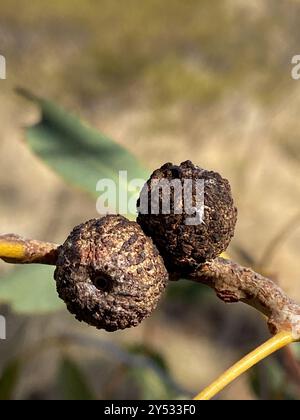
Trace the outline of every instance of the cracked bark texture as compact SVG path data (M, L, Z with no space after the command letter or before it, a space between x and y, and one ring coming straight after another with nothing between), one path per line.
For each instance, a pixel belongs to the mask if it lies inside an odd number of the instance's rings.
M11 249L18 252L14 252L15 255L10 257L0 257L2 259L7 263L24 264L34 263L50 265L56 265L58 254L59 245L52 243L46 242L30 239L26 239L18 235L14 234L2 234L0 237L0 244L8 249Z
M300 307L290 298L285 293L274 281L259 274L249 268L243 267L233 261L221 258L218 258L199 265L192 273L186 275L186 279L205 284L215 290L217 296L226 303L243 302L255 308L266 316L270 331L274 334L280 331L291 331L295 340L300 340ZM23 251L21 256L7 257L1 257L4 261L17 264L32 263L38 263L56 265L58 253L61 247L59 245L33 240L27 240L17 235L11 234L0 235L0 244L6 243L13 248L20 246ZM181 276L172 271L169 275L169 280L178 280Z
M187 279L205 284L215 290L217 296L226 303L243 302L255 308L264 314L267 318L269 328L272 334L282 331L291 331L295 340L300 339L300 306L295 303L291 298L287 296L283 290L270 279L263 276L248 268L241 266L233 261L220 258L201 264L193 273L187 275Z

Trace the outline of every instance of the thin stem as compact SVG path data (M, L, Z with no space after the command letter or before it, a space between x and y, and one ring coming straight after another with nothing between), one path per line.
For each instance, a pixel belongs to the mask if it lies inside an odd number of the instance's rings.
M246 371L265 358L274 352L287 345L295 341L291 332L279 332L279 333L251 352L239 361L226 371L215 381L207 387L194 398L194 400L209 400L222 390L229 384Z
M5 240L1 238L0 247L0 258L9 258L17 260L20 260L24 258L25 254L25 248L22 244L16 243L14 243L8 240Z
M0 258L9 263L19 264L36 263L52 265L56 264L59 245L51 243L28 239L25 239L17 235L11 234L0 235Z

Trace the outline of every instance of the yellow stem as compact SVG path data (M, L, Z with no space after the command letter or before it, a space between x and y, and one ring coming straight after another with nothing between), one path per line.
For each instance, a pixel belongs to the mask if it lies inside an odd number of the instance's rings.
M15 259L23 259L26 253L26 248L23 244L14 242L6 241L1 241L0 244L0 258Z
M57 256L59 245L51 243L39 241L38 240L26 239L14 234L0 234L0 259L3 259L5 262L17 264L36 263L55 265L57 260Z
M256 364L260 361L281 348L295 341L296 341L293 337L291 332L279 332L273 337L251 352L239 361L225 372L215 381L196 396L193 400L208 400L214 397L218 393L225 387L250 368Z

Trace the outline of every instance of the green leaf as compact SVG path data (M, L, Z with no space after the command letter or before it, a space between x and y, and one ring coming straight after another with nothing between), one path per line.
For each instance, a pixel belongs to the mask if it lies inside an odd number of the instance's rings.
M299 393L293 382L290 381L283 366L278 361L274 356L269 359L265 360L260 364L253 367L250 371L248 376L250 383L250 385L255 395L259 398L270 400L292 400L299 399Z
M11 400L13 396L14 391L18 382L20 375L21 365L20 360L15 359L11 361L4 367L4 369L0 377L0 400Z
M49 266L35 265L25 265L17 268L1 279L0 284L0 302L9 304L15 312L26 314L37 313L46 313L57 310L64 307L64 303L59 299L56 290L56 285L53 276L53 272L54 268Z
M290 344L290 348L294 356L299 363L300 361L300 344L297 342Z
M136 344L130 345L127 347L129 352L134 354L143 356L151 360L160 368L167 373L169 373L169 369L166 361L163 355L155 349L154 349L148 345L142 343L138 343Z
M70 114L55 104L45 99L39 98L24 90L19 90L20 94L33 101L40 107L42 116L41 121L36 125L27 129L26 134L27 141L34 153L38 156L66 180L88 192L96 198L100 193L96 191L96 185L99 179L107 178L115 182L117 189L116 206L119 210L118 201L119 194L128 193L128 199L133 199L137 194L136 189L130 190L128 183L133 179L144 179L149 176L139 163L137 159L125 149L108 138L79 121L76 117ZM42 266L24 266L11 273L0 281L0 302L9 303L16 312L26 313L47 312L59 309L64 306L57 296L53 279L53 268ZM126 170L128 182L124 181L119 184L119 170Z
M117 187L116 204L118 209L119 193L128 195L128 199L137 197L137 192L135 188L131 188L128 184L132 179L148 179L148 173L131 153L117 143L83 123L76 117L50 101L38 97L22 89L18 89L20 94L33 101L40 107L42 116L41 121L36 125L27 129L26 134L27 141L34 153L71 184L80 188L89 193L94 197L99 197L100 193L96 191L96 184L101 179L109 179L115 182ZM119 171L127 171L128 183L124 180L119 181Z
M61 391L63 398L67 400L92 400L96 399L86 381L86 379L81 371L74 361L68 358L64 358L61 362L58 375L58 379L59 387Z
M175 397L175 393L173 389L170 385L163 381L156 371L147 367L132 367L128 369L128 375L130 379L134 381L139 391L139 397L142 399L172 399ZM138 355L143 356L153 362L169 377L170 374L167 362L162 354L158 351L150 346L141 343L141 344L130 345L128 348L129 352Z
M145 400L149 400L156 399L161 400L166 399L170 399L174 398L174 394L155 372L153 370L146 368L139 368L130 368L128 372L130 380L133 380L136 384L139 391L139 398Z
M166 299L170 301L176 301L180 303L186 303L198 305L202 302L207 302L215 299L214 295L210 289L205 286L201 284L191 283L183 279L179 281L170 282L167 289L166 294Z

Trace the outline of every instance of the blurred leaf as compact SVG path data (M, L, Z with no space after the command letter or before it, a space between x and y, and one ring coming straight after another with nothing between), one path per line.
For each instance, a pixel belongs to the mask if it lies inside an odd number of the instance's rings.
M280 138L276 140L280 150L284 153L291 159L295 160L296 162L300 162L300 156L299 137L297 132L295 129L295 134L290 133L293 130L289 130L289 136L284 135L284 137L280 137Z
M300 362L300 344L297 342L292 344L291 343L290 348L298 362Z
M100 193L96 191L96 184L101 179L108 179L115 182L121 193L128 193L128 199L137 195L136 191L129 188L128 183L133 179L148 179L148 174L137 159L127 150L107 137L83 123L76 117L50 101L38 97L20 88L18 92L25 97L33 101L40 107L42 115L41 121L36 125L27 129L26 134L27 141L34 153L71 184L80 188L89 193L94 197L99 197ZM119 184L119 171L127 171L128 182L124 181Z
M250 385L256 396L261 399L274 400L293 400L297 399L295 388L292 383L288 383L286 376L284 369L283 369L275 358L271 358L256 366L251 369L249 373L249 377Z
M25 265L17 268L1 279L0 284L0 302L9 304L15 312L26 314L37 313L46 313L57 310L64 307L64 303L59 299L56 290L56 285L53 276L53 272L54 268L49 266L35 265Z
M148 368L130 368L129 371L129 375L136 383L140 394L138 398L145 400L150 400L155 399L159 400L166 399L170 399L174 398L174 393L169 388L154 371Z
M159 367L164 371L167 373L169 372L168 366L166 361L163 355L156 350L147 345L143 344L134 344L136 345L129 346L128 349L129 352L137 355L141 355L153 361Z
M178 391L173 388L170 384L163 380L161 376L153 369L146 367L137 367L133 368L128 368L128 376L136 383L140 399L172 399L178 396ZM136 344L127 348L131 353L145 357L151 361L169 377L170 373L166 359L160 352L148 345L142 344Z
M234 251L236 252L239 263L253 267L255 266L255 260L254 258L249 251L245 249L242 245L238 244L236 241L231 245Z
M207 286L197 283L198 284L188 281L183 281L174 281L169 283L166 294L166 298L169 300L188 303L198 303L204 300L206 301L211 298L215 299L213 293Z
M61 392L64 399L69 400L94 400L96 399L86 381L86 379L81 371L74 361L68 358L64 358L60 365L58 377L58 381Z
M21 364L19 360L13 360L8 363L4 368L3 372L0 376L0 400L11 400L13 396L14 391L18 382L20 375Z

